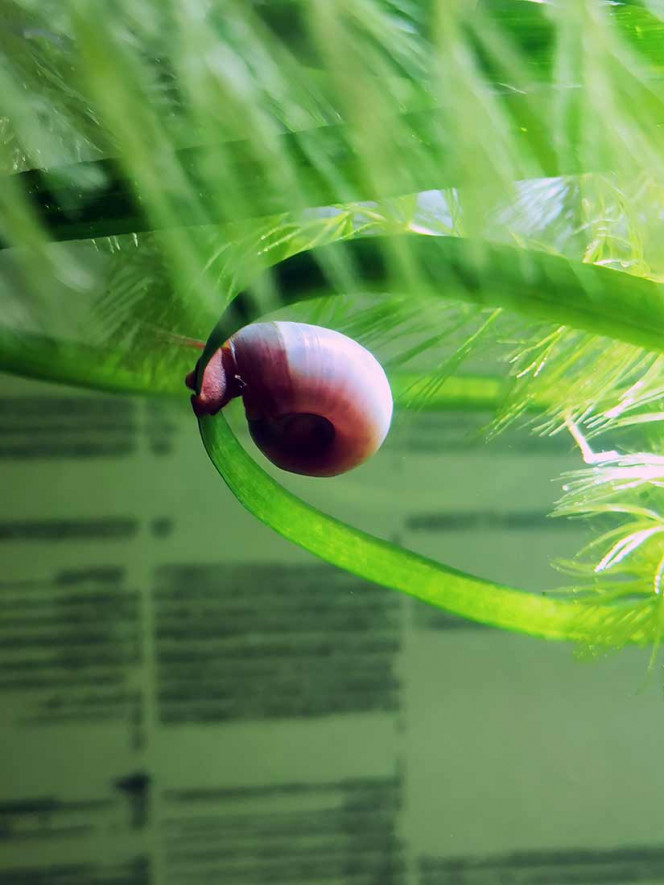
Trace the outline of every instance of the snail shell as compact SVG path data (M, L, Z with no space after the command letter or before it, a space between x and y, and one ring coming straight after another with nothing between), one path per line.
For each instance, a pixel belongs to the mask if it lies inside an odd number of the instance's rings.
M236 396L242 396L251 436L258 447L273 464L290 472L313 476L334 476L354 468L377 451L389 430L393 405L389 384L381 366L365 348L343 334L314 325L292 322L268 322L249 325L236 333L187 379L188 386L195 390L192 405L197 416L215 414Z

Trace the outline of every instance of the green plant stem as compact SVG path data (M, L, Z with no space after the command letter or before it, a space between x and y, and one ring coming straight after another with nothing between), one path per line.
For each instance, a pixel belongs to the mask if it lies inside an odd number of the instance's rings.
M232 302L208 340L203 358L241 327L266 315L273 308L334 293L405 292L415 297L456 298L489 307L512 310L546 322L578 328L655 351L664 350L664 285L598 266L570 262L558 256L448 237L401 235L397 237L367 237L335 243L293 256L272 268ZM126 353L61 342L0 327L0 370L110 391L179 394L182 389L182 362L172 360L173 348L166 346L150 354ZM481 402L495 404L500 393L468 384L460 394L453 380L439 391L442 408L466 400L474 406ZM406 246L404 267L394 261L400 245ZM414 382L410 375L397 392L408 400L407 388ZM412 401L417 407L426 404L426 396ZM421 379L422 391L426 390L426 378Z
M245 452L221 414L214 418L204 417L198 421L201 435L209 457L238 501L258 519L284 537L330 563L374 583L396 590L457 615L491 626L545 638L587 643L595 641L603 622L615 615L615 607L551 599L492 583L435 562L358 530L322 513L284 489L261 469ZM641 622L635 620L625 641L646 645L654 639L654 629L647 618Z
M575 262L551 254L459 238L402 234L394 236L363 237L332 243L294 256L267 270L224 314L205 347L207 352L215 349L240 327L263 316L277 306L332 294L401 293L415 297L453 298L488 308L500 308L556 325L565 325L659 352L664 349L664 285L600 266Z
M242 304L242 322L248 313L263 314L275 291L284 293L291 302L336 291L408 291L433 297L455 297L485 306L506 308L543 320L576 327L660 351L664 340L664 289L656 283L591 265L574 265L559 257L449 238L409 237L400 242L394 237L349 240L296 256L271 269L269 277L258 281ZM458 615L493 626L543 637L591 643L601 642L602 629L616 617L617 607L545 598L484 581L419 556L354 529L317 511L280 487L245 454L221 415L216 420L204 418L198 423L207 453L238 500L256 517L288 539L329 562L376 583L398 590ZM657 638L648 607L629 612L628 627L622 629L621 641L645 644ZM208 354L232 333L240 318L230 313L220 323L205 346Z
M34 379L120 394L154 394L177 395L186 393L182 377L173 374L167 364L161 372L158 366L146 367L145 363L133 365L130 357L118 352L87 346L79 343L58 341L47 337L0 327L0 371Z
M119 394L161 395L182 398L189 397L191 392L185 387L182 374L165 370L139 373L123 363L121 354L115 354L77 344L65 344L40 336L23 334L19 336L0 327L0 370L19 376ZM426 374L396 371L388 374L396 408L435 411L455 410L464 411L493 410L498 406L505 392L505 381L499 377L472 375L452 376L431 390L431 377ZM531 407L543 409L546 404L534 402Z
M550 322L568 324L660 351L664 340L664 297L661 285L600 267L571 263L555 256L451 238L403 236L364 238L337 243L295 256L270 270L265 278L257 280L236 308L226 313L205 347L214 347L239 324L264 314L276 290L291 302L332 292L401 291L415 293L414 297L453 297L488 306L508 308ZM478 579L391 545L326 516L284 490L247 456L221 416L200 421L202 439L211 459L239 501L259 519L290 540L335 565L459 615L494 626L550 638L594 642L604 623L615 614L615 607L544 598ZM7 331L0 339L1 368L109 389L167 393L174 380L166 350L153 362L123 363L122 355L34 338L26 348L26 338ZM654 639L654 626L648 618L634 616L624 640L644 644ZM490 399L488 386L469 381L465 394L486 405ZM449 402L460 403L458 388Z

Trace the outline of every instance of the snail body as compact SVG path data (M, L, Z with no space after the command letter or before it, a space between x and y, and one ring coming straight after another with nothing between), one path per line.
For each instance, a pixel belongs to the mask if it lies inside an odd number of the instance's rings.
M281 469L309 476L334 476L356 467L377 451L389 430L392 414L392 395L384 371L373 355L359 344L341 333L309 324L277 321L248 325L233 335L187 378L187 383L194 391L192 406L197 416L217 414L233 397L242 396L251 437L267 458Z

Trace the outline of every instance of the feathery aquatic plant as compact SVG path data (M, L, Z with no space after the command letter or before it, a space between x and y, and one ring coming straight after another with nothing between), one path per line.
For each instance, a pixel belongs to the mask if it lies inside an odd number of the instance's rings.
M209 455L238 499L272 528L331 563L469 618L541 636L576 640L591 647L658 643L663 629L664 517L661 422L664 417L664 313L662 205L664 201L664 28L660 4L589 0L264 0L101 1L6 0L0 23L0 369L25 375L114 391L181 395L192 355L177 339L205 339L223 312L228 329L287 305L299 317L340 329L382 353L399 408L494 407L493 434L519 419L541 434L572 432L588 464L568 481L557 515L593 520L602 530L574 562L560 564L576 582L565 592L544 597L481 581L354 530L303 503L271 478L244 452L222 416L201 418L201 433ZM480 348L497 348L507 327L514 343L490 378L462 374L464 361Z

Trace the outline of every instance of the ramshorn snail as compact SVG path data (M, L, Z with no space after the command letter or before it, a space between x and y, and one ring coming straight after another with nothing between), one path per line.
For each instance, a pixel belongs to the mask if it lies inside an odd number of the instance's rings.
M393 407L391 391L383 369L371 353L359 344L341 333L313 325L293 322L266 322L248 325L233 335L186 379L187 386L195 392L191 399L196 416L214 415L234 397L242 396L251 436L260 450L275 465L290 472L313 476L334 476L356 467L377 451L389 430Z

